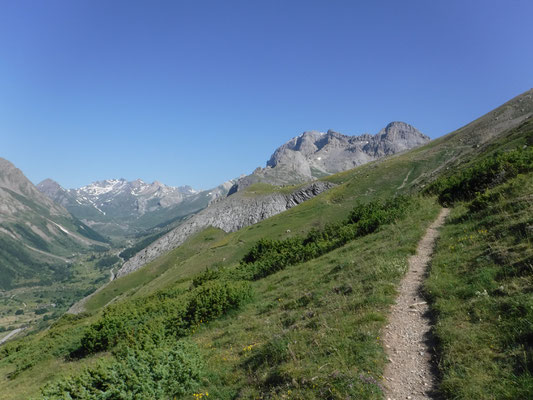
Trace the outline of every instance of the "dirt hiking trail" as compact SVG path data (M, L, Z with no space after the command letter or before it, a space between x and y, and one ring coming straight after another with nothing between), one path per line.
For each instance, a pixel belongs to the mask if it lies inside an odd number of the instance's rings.
M430 334L431 321L429 315L429 308L422 295L422 286L438 234L438 228L442 226L446 217L449 213L449 209L443 208L436 220L432 223L419 243L417 249L416 254L409 259L409 268L399 287L399 294L395 303L392 307L389 322L385 328L383 340L389 361L384 371L385 399L390 400L413 400L434 399L436 386L435 367L432 361L432 342Z

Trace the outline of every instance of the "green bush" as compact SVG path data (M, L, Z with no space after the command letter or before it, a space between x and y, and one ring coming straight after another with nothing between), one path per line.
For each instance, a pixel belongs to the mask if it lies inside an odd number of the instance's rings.
M171 290L157 293L145 299L117 305L107 308L100 319L88 327L81 340L80 347L70 355L74 357L81 357L101 351L109 350L121 343L126 343L130 346L142 346L148 343L156 344L171 334L180 337L188 335L191 327L220 316L232 309L239 308L251 295L251 286L246 282L226 282L218 280L211 280L198 287L186 292Z
M166 399L181 398L185 395L190 393L197 387L203 368L202 362L196 347L189 343L181 341L176 343L171 343L161 347L152 346L141 350L124 347L116 353L116 361L101 361L96 367L88 368L77 376L64 378L57 382L46 385L42 390L42 398L46 400L65 399L95 400L134 399Z
M256 280L293 265L313 259L342 246L358 237L366 235L376 231L380 226L391 223L405 215L409 207L414 204L414 199L406 196L398 196L385 201L378 200L365 204L357 203L346 220L335 224L328 224L321 230L313 229L304 237L298 236L282 240L261 239L254 245L242 259L239 268L239 275L244 279Z
M518 174L533 170L533 148L529 147L525 149L519 149L503 153L496 154L489 158L478 162L471 167L463 170L451 176L439 178L424 191L428 194L434 194L438 195L439 202L444 205L452 205L457 201L461 201L474 199L478 194L483 192L487 189L503 183Z
M192 288L195 288L200 286L204 284L205 282L218 279L222 277L224 273L224 270L220 269L205 269L207 270L195 276L192 281Z
M207 282L193 291L189 300L184 317L185 322L190 326L216 318L226 313L230 310L238 308L248 300L251 296L251 286L246 282L223 282L214 280Z
M119 339L125 332L125 326L128 319L126 315L117 314L113 309L109 309L104 312L103 317L98 321L89 327L81 341L80 355L90 354L109 349L113 347L117 344Z

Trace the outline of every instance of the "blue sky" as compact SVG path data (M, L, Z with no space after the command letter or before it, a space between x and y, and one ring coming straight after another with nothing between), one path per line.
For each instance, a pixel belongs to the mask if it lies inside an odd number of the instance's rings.
M81 0L13 1L0 0L0 138L2 145L0 154L21 169L35 183L50 176L69 189L107 178L158 180L168 184L208 188L263 165L275 148L303 131L332 129L347 134L376 133L393 119L407 122L434 138L456 129L533 86L533 2L529 1L270 1L158 1Z

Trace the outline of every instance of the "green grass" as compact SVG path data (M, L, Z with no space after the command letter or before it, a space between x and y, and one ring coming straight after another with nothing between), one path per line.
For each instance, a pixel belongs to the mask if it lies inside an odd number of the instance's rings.
M289 391L299 398L341 398L347 394L380 399L381 393L378 383L384 360L383 351L378 338L389 306L395 297L395 285L405 271L408 256L412 254L425 229L438 213L439 207L432 199L422 199L417 213L410 215L397 224L386 225L378 232L370 234L324 256L304 264L289 266L285 270L253 283L254 300L241 312L235 311L220 319L187 331L202 350L207 363L207 371L200 389L210 392L214 398L230 399L243 388L242 397L251 398L261 393L276 396ZM90 324L102 320L99 314L87 317L65 319L46 333L10 344L4 357L0 357L0 370L16 376L14 381L8 379L4 382L7 388L13 387L13 382L25 381L28 376L40 376L36 370L58 358L64 358L63 362L56 365L58 374L73 368L67 356L76 351ZM180 290L176 287L134 300L122 302L111 308L131 314L123 320L138 332L155 332L160 320L179 308L180 298L190 285L189 279ZM237 352L228 356L236 364L213 364L219 355L224 354L228 345ZM316 342L321 342L312 358L306 359L308 348ZM205 341L217 346L216 354L205 353ZM313 369L321 363L326 364L314 380ZM147 321L143 316L144 306L154 310ZM37 385L31 385L26 393L36 394ZM129 336L129 327L117 330ZM143 323L136 326L136 317ZM272 322L265 326L264 318ZM199 318L204 321L203 311ZM252 364L254 373L250 374Z
M323 178L323 180L338 184L334 188L281 214L230 234L221 233L215 240L201 245L203 232L198 235L198 242L192 241L166 254L134 273L114 282L92 298L87 305L89 310L96 310L116 298L147 295L157 290L177 284L187 277L213 265L228 266L237 262L257 240L266 237L273 239L283 239L299 234L305 234L314 228L320 228L329 223L339 222L347 216L355 201L367 202L377 198L384 198L401 193L416 193L441 173L449 171L442 167L448 162L455 164L467 163L485 153L490 145L490 151L500 148L511 142L516 145L526 144L527 137L523 127L506 132L499 138L479 148L463 144L460 135L455 133L431 142L427 145L404 154L393 156L364 165L354 169ZM278 187L260 183L249 186L244 195L265 195L280 191L294 191L298 186ZM468 135L474 134L467 130Z
M233 233L227 234L221 231L215 240L204 242L201 233L189 242L166 254L135 272L114 282L91 298L87 305L87 310L97 310L118 296L122 297L147 295L157 290L179 283L183 279L215 264L219 266L229 266L238 262L254 243L261 238L282 239L309 232L312 228L320 228L329 223L339 222L347 216L356 201L366 202L378 198L383 198L399 193L414 192L418 186L420 179L426 176L426 171L435 169L447 153L447 149L436 150L431 148L429 154L423 153L423 157L409 153L359 167L353 170L330 176L324 179L339 185L332 189L285 212ZM270 193L272 186L259 184L260 188ZM409 174L408 182L400 189L405 178Z
M106 358L106 354L101 354L97 357L90 357L83 360L74 360L66 362L64 356L77 347L86 327L93 319L84 315L79 317L64 317L47 331L42 331L15 341L11 341L0 348L0 388L0 399L13 399L28 398L38 394L40 386L64 373L68 375L79 372L88 365L93 365L97 358Z
M205 371L196 393L210 393L209 398L383 399L380 386L385 357L380 337L389 307L396 295L396 287L418 242L440 209L433 198L423 198L418 209L401 220L308 262L294 265L251 283L253 296L249 303L205 323L186 328L190 340L196 343L205 362ZM192 237L183 245L130 275L115 281L94 296L86 305L92 314L65 318L49 330L14 341L0 350L0 399L25 398L38 395L39 387L66 374L78 374L97 359L114 357L106 352L71 361L67 355L78 348L90 325L102 320L102 308L111 302L107 310L130 310L132 324L124 336L134 341L138 334L152 333L155 338L169 328L163 321L174 312L178 316L188 303L181 301L196 291L190 289L192 279L207 268L232 271L257 241L264 238L278 240L301 235L345 219L357 201L366 202L403 193L416 193L438 176L450 174L499 149L509 149L529 143L530 121L485 143L480 131L489 119L478 121L454 133L408 153L391 157L322 179L338 184L335 188L284 213L230 234L210 228ZM445 226L427 287L437 316L436 333L440 341L440 366L443 374L442 391L447 397L468 399L527 398L531 384L530 330L531 294L530 254L531 178L529 174L512 189L495 188L477 201L475 215L462 203L454 209L449 224ZM248 195L272 194L273 187L257 186ZM459 252L449 247L468 233ZM145 318L151 306L155 318Z
M198 265L190 261L196 259L198 255L203 255L215 246L219 245L220 240L226 236L224 232L216 228L209 228L188 239L184 245L179 247L154 261L145 267L119 279L113 281L104 288L89 299L85 306L88 311L94 311L100 309L118 296L127 293L130 297L137 291L141 291L138 295L151 293L154 286L158 288L167 287L172 284L181 279L197 272ZM172 268L176 270L171 279L167 274L167 270ZM210 266L215 262L208 258L206 262ZM162 283L167 279L172 281ZM158 277L157 283L153 282Z
M240 313L212 323L193 337L203 351L211 373L205 380L203 389L218 399L245 398L343 399L348 397L360 399L381 399L382 394L379 384L385 361L380 336L390 306L396 295L396 285L406 270L408 257L413 253L426 228L437 215L439 208L430 198L422 202L418 212L395 224L385 227L377 233L368 235L313 261L293 266L254 283L255 300Z
M272 194L290 194L304 186L304 184L292 185L278 186L265 183L258 182L251 185L245 188L244 192L243 192L245 196L258 196Z
M533 253L531 226L533 222L533 173L518 176L518 177L485 193L483 203L475 202L469 209L467 204L458 205L452 212L448 222L443 229L426 285L436 316L435 334L439 341L440 367L442 374L441 392L449 399L528 399L533 392Z
M96 265L99 259L95 255L82 257L76 262L69 265L68 274L63 276L56 275L56 280L49 280L46 285L42 284L28 287L22 287L0 292L0 326L12 329L23 327L29 327L25 332L37 331L46 327L65 312L72 304L95 290L109 279L109 273L105 268L101 268ZM16 315L17 310L23 310L24 314ZM43 309L48 310L41 314Z

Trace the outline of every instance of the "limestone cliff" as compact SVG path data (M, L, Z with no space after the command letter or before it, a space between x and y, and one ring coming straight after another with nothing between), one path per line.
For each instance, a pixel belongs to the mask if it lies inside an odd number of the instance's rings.
M117 277L123 276L138 269L145 264L180 245L190 236L209 226L217 227L227 232L232 232L253 224L280 213L305 201L312 198L333 186L333 184L326 182L314 182L290 194L276 193L258 196L245 193L239 193L217 202L195 215L167 234L138 253L124 264L118 272Z

